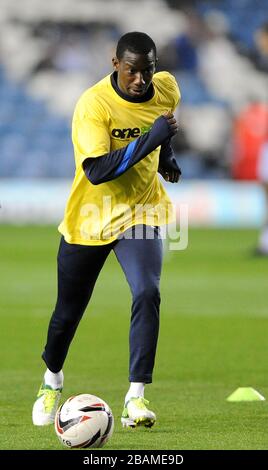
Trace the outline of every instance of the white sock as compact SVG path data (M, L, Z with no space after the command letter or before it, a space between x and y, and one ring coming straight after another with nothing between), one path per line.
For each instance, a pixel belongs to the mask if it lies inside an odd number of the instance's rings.
M136 382L131 382L130 385L130 387L126 395L125 400L125 404L130 398L143 397L144 397L144 388L145 384L144 383Z
M63 372L62 370L57 373L54 373L47 369L44 375L44 380L46 385L48 385L53 389L63 388L63 383L64 377Z
M259 240L259 245L264 251L268 252L268 226L266 226L262 229Z

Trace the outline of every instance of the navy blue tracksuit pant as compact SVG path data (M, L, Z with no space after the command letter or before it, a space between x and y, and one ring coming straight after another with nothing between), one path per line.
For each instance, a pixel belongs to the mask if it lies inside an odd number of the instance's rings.
M129 234L133 234L135 227L126 231L119 239L107 245L97 246L86 246L66 243L62 236L58 254L58 295L55 309L51 318L48 330L47 342L42 356L48 368L53 372L57 372L62 369L69 347L77 327L91 297L95 283L109 253L113 250L124 272L132 293L132 308L129 340L130 348L129 381L151 383L159 329L159 312L160 300L159 285L162 261L162 244L157 227L146 227L147 238L144 237L145 226L136 226L136 230L140 228L139 239L129 237Z

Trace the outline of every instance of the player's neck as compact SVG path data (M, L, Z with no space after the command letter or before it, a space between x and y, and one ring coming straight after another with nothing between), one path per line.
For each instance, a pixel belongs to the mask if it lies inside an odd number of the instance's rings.
M151 99L154 95L154 88L152 82L147 91L143 96L139 97L133 97L123 92L122 91L119 87L117 81L117 73L115 70L111 76L111 84L114 89L119 96L125 100L130 102L137 103L145 102Z

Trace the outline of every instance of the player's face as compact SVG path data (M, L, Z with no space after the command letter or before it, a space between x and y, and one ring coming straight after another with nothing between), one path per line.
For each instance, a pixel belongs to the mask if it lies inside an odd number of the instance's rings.
M118 73L118 85L121 91L126 94L133 97L138 97L145 94L152 81L153 75L155 71L156 59L153 50L146 54L136 54L127 50L126 50L122 58L122 59L113 58L113 64L114 68Z

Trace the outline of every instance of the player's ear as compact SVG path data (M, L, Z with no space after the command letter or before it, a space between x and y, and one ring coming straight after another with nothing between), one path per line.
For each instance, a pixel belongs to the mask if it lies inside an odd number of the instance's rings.
M112 58L112 61L113 67L115 71L118 71L119 67L119 61L117 57L116 56Z

